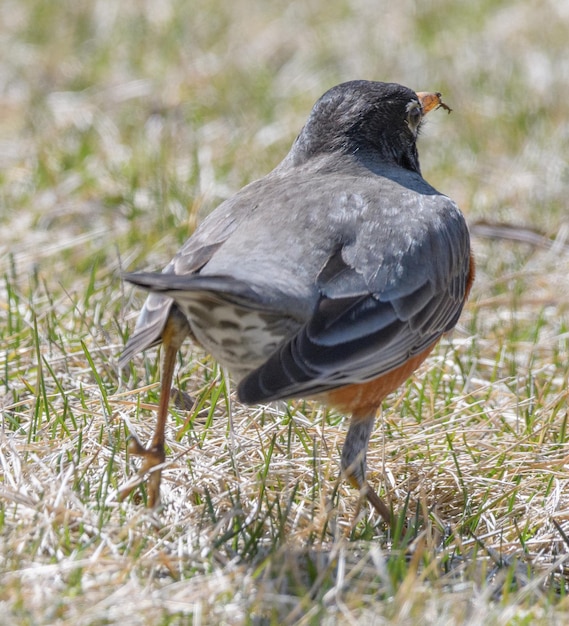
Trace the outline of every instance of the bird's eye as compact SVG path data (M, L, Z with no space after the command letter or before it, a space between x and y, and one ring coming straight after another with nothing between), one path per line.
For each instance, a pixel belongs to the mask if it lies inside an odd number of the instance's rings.
M418 102L414 101L409 104L408 107L407 121L411 129L415 131L419 125L422 119L423 115L422 108Z

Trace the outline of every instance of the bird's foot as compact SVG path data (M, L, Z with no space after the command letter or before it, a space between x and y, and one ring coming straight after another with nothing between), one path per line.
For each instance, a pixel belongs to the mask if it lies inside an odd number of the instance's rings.
M147 483L147 507L153 509L160 503L161 466L165 460L164 444L159 443L146 448L141 444L137 437L131 435L128 444L128 452L133 455L142 457L143 461L141 467L138 472L138 478L133 485L128 485L119 492L119 499L124 500L133 490L137 486L142 482L142 478L150 472Z
M394 519L391 510L369 484L367 481L354 473L347 476L349 483L360 492L361 496L365 497L375 510L389 527L393 527Z
M394 521L392 513L390 509L375 491L371 487L367 482L364 486L363 493L368 501L382 518L386 524L390 527L392 526Z

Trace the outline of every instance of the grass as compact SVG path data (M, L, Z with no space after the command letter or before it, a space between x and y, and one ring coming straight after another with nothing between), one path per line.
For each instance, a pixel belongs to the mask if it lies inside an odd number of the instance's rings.
M569 529L567 407L569 335L567 221L567 12L560 2L405 2L395 5L348 1L293 3L204 0L137 3L6 1L0 7L2 66L0 73L0 402L0 603L3 622L20 624L379 623L549 624L567 621ZM370 480L418 530L392 538L346 484L336 482L346 419L310 403L256 407L239 406L216 363L189 343L180 357L176 386L190 396L190 408L173 406L168 431L168 461L163 480L164 510L152 515L144 508L144 485L119 504L116 491L135 476L138 461L125 452L131 431L148 441L154 425L159 376L155 350L137 358L121 379L115 363L145 296L121 285L120 269L161 268L205 214L242 185L266 173L283 157L316 98L334 83L354 78L392 79L420 90L441 90L454 112L432 115L419 144L425 178L458 202L471 221L506 222L538 231L555 240L552 248L474 236L478 273L472 296L453 338L442 343L420 372L388 400L370 446Z

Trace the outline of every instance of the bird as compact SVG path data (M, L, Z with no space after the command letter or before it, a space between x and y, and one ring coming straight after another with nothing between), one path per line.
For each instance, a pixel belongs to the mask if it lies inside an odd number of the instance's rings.
M193 338L231 374L240 402L251 405L298 398L315 400L351 416L341 455L341 472L389 525L394 523L393 511L367 482L366 454L378 411L385 398L405 382L428 356L442 336L455 328L474 279L475 265L467 222L456 204L422 178L416 141L427 113L441 107L451 112L439 92L416 92L400 84L355 79L334 86L318 99L287 155L276 168L220 204L203 221L161 272L124 273L123 279L150 292L118 363L122 369L137 353L162 343L163 360L157 422L151 444L145 448L136 437L129 442L129 451L144 458L139 475L149 474L147 506L155 508L160 501L161 464L165 461L165 427L176 356L187 336Z

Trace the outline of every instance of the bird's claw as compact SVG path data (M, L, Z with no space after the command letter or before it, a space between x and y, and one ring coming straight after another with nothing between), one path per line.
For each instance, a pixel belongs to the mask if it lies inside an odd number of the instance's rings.
M127 486L119 492L119 500L124 500L132 492L134 488L140 484L141 480L146 474L150 473L147 483L147 489L148 495L147 504L148 508L154 508L159 504L160 500L161 469L161 465L165 460L165 453L163 444L155 444L148 448L144 447L136 436L132 435L129 438L127 447L129 454L142 457L143 461L141 467L138 472L138 480L132 485Z

